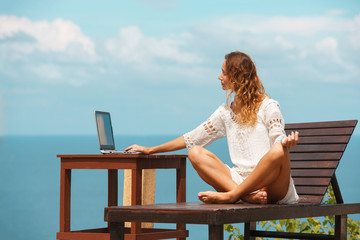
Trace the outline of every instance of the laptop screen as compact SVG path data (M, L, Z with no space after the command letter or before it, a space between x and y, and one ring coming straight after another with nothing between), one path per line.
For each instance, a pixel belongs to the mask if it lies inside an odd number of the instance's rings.
M109 150L114 150L115 146L113 136L113 132L111 122L110 114L109 112L105 112L95 111L95 116L98 134L99 143L100 145L100 149Z

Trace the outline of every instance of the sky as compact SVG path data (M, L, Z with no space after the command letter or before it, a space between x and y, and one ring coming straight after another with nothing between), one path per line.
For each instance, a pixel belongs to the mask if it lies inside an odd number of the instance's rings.
M218 79L225 54L238 50L249 54L255 62L259 75L269 95L280 103L286 123L359 119L360 81L360 1L306 0L284 1L280 0L194 1L187 0L77 1L64 0L60 1L12 1L0 2L0 135L85 135L96 134L94 110L110 111L115 134L130 135L169 134L182 134L193 129L208 118L227 99ZM359 126L354 134L360 134Z

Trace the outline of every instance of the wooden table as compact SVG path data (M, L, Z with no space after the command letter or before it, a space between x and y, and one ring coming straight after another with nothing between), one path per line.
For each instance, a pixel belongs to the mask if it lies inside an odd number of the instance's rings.
M57 155L61 160L60 191L60 230L55 237L58 239L85 239L110 240L109 227L105 228L71 231L70 217L71 201L71 169L108 169L108 206L118 206L118 169L132 169L132 178L131 201L132 205L141 205L142 187L142 169L176 169L176 202L186 202L186 161L187 155L145 155L141 154L131 155L128 154L124 155L106 154L108 155ZM185 224L177 224L176 229L141 229L141 223L137 222L131 224L131 228L125 230L127 234L124 239L155 239L168 237L169 238L185 239L188 235Z

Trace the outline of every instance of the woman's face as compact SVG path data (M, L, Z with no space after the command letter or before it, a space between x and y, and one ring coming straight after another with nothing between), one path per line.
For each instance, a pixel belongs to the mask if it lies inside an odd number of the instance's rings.
M226 60L225 60L222 65L221 71L222 69L221 75L217 78L221 81L222 89L224 90L228 90L230 89L228 76L227 75L225 69Z

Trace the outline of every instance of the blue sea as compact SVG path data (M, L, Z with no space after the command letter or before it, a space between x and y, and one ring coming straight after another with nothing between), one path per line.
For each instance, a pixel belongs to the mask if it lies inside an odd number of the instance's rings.
M97 136L7 136L0 139L0 229L1 239L24 240L34 239L39 240L48 240L56 238L56 234L59 230L59 222L60 162L56 154L99 154ZM107 203L107 170L72 170L71 229L75 230L105 227L104 216L104 208ZM337 175L345 203L360 203L359 171L360 167L360 136L353 136L338 168ZM175 170L157 170L156 181L156 203L162 203L175 202ZM153 146L171 140L178 136L116 136L115 140L118 150L135 143L147 146ZM200 179L188 161L187 164L187 201L198 201L197 192L212 189ZM225 163L230 164L226 140L222 139L207 147L221 158ZM189 240L208 239L207 226L199 225L188 225L190 232ZM122 204L123 171L119 170L119 204ZM360 219L359 215L351 215L350 217L357 221ZM175 226L167 224L161 224L160 227ZM183 155L186 150L175 152Z

